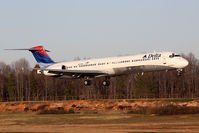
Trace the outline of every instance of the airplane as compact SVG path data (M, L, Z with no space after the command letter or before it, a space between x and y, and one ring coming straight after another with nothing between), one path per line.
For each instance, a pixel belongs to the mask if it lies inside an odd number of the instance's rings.
M189 63L186 59L180 56L180 55L173 52L156 52L152 53L135 55L127 56L113 57L93 59L75 61L65 62L55 62L48 56L47 52L51 52L49 50L45 50L43 46L37 46L27 49L5 49L8 50L27 50L31 52L36 60L39 64L42 64L43 68L34 68L36 69L38 74L43 74L47 76L59 78L71 78L75 79L80 78L84 78L84 85L87 86L91 85L91 80L92 78L101 77L105 77L105 79L102 83L103 86L109 86L110 84L110 80L109 82L110 77L114 76L123 75L131 73L140 73L156 71L173 70L177 70L179 77L182 73L182 71Z

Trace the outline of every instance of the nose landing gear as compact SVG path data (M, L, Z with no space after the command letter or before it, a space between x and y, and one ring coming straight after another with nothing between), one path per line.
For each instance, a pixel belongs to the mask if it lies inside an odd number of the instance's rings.
M177 69L177 74L178 76L182 76L183 70L184 69Z

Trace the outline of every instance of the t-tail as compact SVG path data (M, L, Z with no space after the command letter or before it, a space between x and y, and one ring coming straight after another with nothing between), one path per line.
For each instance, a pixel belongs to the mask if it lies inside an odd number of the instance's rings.
M27 50L31 52L32 52L32 53L34 57L38 63L47 64L54 64L55 62L50 58L46 52L51 52L49 51L44 49L43 46L35 46L37 47L33 47L29 49L5 49L8 50Z
M33 47L28 50L31 51L33 55L38 63L51 64L56 63L47 55L49 54L45 53L50 51L44 49L43 46L35 46L37 47Z

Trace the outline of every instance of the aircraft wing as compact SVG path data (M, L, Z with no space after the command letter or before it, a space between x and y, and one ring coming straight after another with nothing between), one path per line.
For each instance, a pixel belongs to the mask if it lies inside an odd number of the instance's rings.
M51 74L57 74L58 76L61 75L65 75L70 76L76 78L84 77L88 76L91 77L95 77L101 75L106 75L108 74L97 70L70 70L54 69L42 69L40 68L35 70L40 70L42 73L42 71L46 71Z

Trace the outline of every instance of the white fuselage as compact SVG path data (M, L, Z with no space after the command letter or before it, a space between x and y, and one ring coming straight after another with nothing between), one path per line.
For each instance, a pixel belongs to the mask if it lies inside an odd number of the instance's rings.
M126 74L134 72L158 71L162 70L181 69L187 66L188 65L188 61L180 56L174 53L170 52L158 52L160 53L155 53L143 54L128 56L114 57L104 58L85 60L66 62L62 62L54 64L51 65L46 68L49 69L54 69L61 70L59 69L72 70L87 70L100 71L107 74L101 75L98 76L110 76ZM54 76L57 74L51 74L47 72L49 71L44 71L44 74L48 76ZM74 78L71 76L64 76L67 78Z

